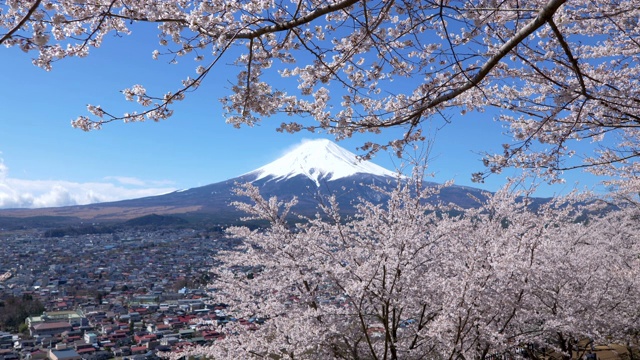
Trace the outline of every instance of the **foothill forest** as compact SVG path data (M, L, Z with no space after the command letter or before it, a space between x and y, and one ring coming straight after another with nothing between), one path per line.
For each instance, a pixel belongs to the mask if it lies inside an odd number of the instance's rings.
M228 126L253 127L280 118L276 131L295 134L306 131L340 140L366 137L356 155L327 140L308 141L273 162L234 179L162 195L104 203L53 208L1 209L0 312L0 358L27 358L246 359L640 359L640 175L640 0L373 0L7 0L0 4L0 45L30 53L34 65L55 73L56 62L91 56L108 36L118 39L141 28L158 34L153 59L194 61L192 69L176 66L183 79L180 87L160 93L137 83L121 91L130 108L127 112L91 104L70 124L79 131L94 132L120 123L169 121L202 85L230 72L233 80L220 100ZM507 138L496 150L480 154L483 170L467 174L479 184L510 170L516 173L496 192L428 181L430 127L485 115L500 123ZM583 172L599 178L607 193L574 192L551 198L535 197L536 184L561 183L570 172ZM385 151L411 161L411 169L395 172L369 162ZM409 156L416 149L423 149L424 158Z

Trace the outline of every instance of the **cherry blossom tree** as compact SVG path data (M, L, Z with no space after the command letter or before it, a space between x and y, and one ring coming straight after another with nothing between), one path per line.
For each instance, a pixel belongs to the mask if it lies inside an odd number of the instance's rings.
M570 355L578 340L589 338L598 341L627 341L637 332L640 267L637 208L633 207L603 216L592 215L588 221L575 221L582 213L578 197L547 203L534 210L529 199L505 190L490 196L480 207L454 215L454 207L434 202L439 189L405 184L387 193L389 199L386 204L360 203L355 218L341 219L337 205L332 198L322 207L324 215L293 226L286 219L296 201L283 203L274 198L264 200L256 187L249 184L238 190L238 194L252 198L253 204L237 204L256 218L267 220L272 224L266 229L233 228L231 232L245 240L242 249L221 254L226 261L213 285L217 288L215 302L229 303L228 314L240 320L225 326L226 338L208 347L195 348L172 355L176 357L198 354L217 359L261 357L299 359L337 358L342 359L485 359L491 356L545 347Z
M96 129L111 121L161 120L172 116L171 105L199 86L211 72L223 71L221 59L226 55L237 65L237 81L223 100L228 122L235 126L252 125L275 113L294 115L292 122L280 124L280 131L324 130L341 139L358 132L378 132L390 127L403 127L406 131L403 138L363 145L364 151L374 151L387 145L399 150L405 143L422 138L421 123L440 117L448 121L458 114L497 108L497 119L507 124L514 141L504 145L504 152L485 156L486 171L474 175L479 182L489 173L511 166L539 169L553 180L564 169L586 167L597 173L636 181L640 108L639 89L640 7L638 0L603 1L530 0L416 1L363 0L256 1L224 0L7 0L0 7L0 44L38 53L33 63L49 71L57 59L74 56L85 57L110 34L128 34L135 26L156 25L161 40L153 56L189 57L196 60L195 74L186 74L182 87L163 94L149 94L141 84L122 90L127 100L137 101L143 108L126 114L113 114L98 106L87 106L91 116L81 116L71 123L82 130ZM574 141L592 141L601 146L586 154L575 153ZM281 87L264 79L274 74L290 79ZM564 161L578 154L580 161ZM629 185L628 181L611 185Z

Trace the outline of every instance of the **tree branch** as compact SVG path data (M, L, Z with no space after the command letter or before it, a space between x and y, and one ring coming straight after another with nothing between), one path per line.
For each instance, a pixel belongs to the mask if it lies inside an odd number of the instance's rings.
M571 51L561 32L557 27L552 18L549 18L547 22L552 30L570 62L574 72L575 73L581 88L580 93L585 97L589 98L583 76L578 63Z
M28 21L39 6L41 2L41 0L36 0L27 13L20 22L7 33L0 39L0 44L4 43L7 40L16 32Z
M560 6L564 4L567 0L550 0L539 12L536 18L516 33L513 37L500 47L500 48L480 69L477 74L473 76L463 85L457 89L453 90L430 101L425 105L421 107L406 119L400 122L415 121L421 117L422 113L428 109L435 107L445 102L455 98L468 90L478 85L493 69L504 57L520 43L535 31L550 20Z
M269 26L263 27L258 29L227 36L230 38L239 39L249 39L256 38L268 33L280 32L281 31L290 30L312 21L320 17L329 13L344 9L360 1L361 0L346 0L333 5L329 5L325 7L319 8L302 17L285 22Z

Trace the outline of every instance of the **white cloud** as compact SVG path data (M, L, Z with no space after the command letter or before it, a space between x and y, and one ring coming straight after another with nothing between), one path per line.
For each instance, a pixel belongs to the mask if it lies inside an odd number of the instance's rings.
M175 190L168 181L145 181L135 178L114 176L105 178L105 182L92 182L82 183L58 180L28 180L11 178L7 167L0 158L0 208L30 208L53 207L76 205L83 205L100 202L106 202L157 195L170 192Z
M109 176L104 178L105 180L110 181L112 180L125 185L144 186L145 184L146 183L142 180L137 178L132 177L116 176Z

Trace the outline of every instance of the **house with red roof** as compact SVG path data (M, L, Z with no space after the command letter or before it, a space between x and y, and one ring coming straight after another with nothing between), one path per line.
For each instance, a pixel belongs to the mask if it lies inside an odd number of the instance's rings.
M134 346L132 347L131 348L131 355L139 355L147 353L150 350L145 346Z

